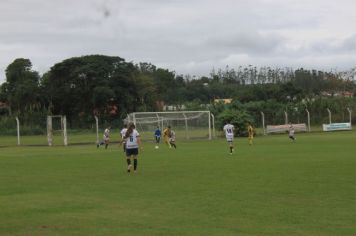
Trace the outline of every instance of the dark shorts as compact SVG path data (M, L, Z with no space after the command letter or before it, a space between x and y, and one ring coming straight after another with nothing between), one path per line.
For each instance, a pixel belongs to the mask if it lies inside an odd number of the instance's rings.
M133 148L131 149L126 149L126 156L128 157L132 155L136 155L134 156L138 155L138 148Z

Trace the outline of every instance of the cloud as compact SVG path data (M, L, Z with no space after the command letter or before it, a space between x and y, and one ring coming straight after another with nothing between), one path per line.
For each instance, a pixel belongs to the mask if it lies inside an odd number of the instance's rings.
M265 35L258 32L253 31L249 31L245 30L247 31L235 32L232 34L227 34L222 37L220 36L213 36L208 39L206 43L206 48L214 48L220 50L230 51L230 53L236 53L236 52L240 53L261 54L268 54L273 51L277 49L279 45L283 44L283 38L277 35L272 34Z
M350 0L254 0L250 1L236 0L207 1L199 0L194 1L182 0L152 0L148 1L138 0L67 0L57 1L35 0L0 1L0 70L2 71L17 57L30 58L36 69L43 73L49 69L53 64L69 57L91 54L99 54L116 55L135 62L148 62L171 69L180 74L208 75L212 68L225 67L227 63L231 68L240 65L262 65L304 67L308 66L322 69L337 68L348 69L355 66L356 31L353 25L356 21L355 2ZM5 75L1 71L0 82L5 80Z
M346 53L355 53L356 51L356 34L355 34L350 37L344 40L340 47L340 50L344 51Z

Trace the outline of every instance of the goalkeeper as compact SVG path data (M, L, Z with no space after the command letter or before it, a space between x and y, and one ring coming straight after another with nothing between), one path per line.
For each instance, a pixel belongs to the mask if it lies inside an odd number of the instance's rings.
M159 146L160 141L161 137L161 131L159 127L157 126L156 130L154 131L154 135L156 144L155 148L158 148Z

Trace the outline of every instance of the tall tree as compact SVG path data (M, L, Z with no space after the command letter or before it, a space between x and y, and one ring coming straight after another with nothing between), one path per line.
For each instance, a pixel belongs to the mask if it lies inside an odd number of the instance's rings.
M22 58L18 58L13 61L6 69L6 80L3 93L5 94L10 108L10 113L20 114L26 111L30 111L40 106L39 101L39 79L40 77L37 71L32 70L32 64L30 60Z
M69 122L74 123L78 115L91 117L95 114L109 119L120 118L131 112L140 110L142 111L153 110L156 99L156 92L155 79L165 78L164 76L160 76L161 70L157 70L153 65L146 63L135 65L119 57L113 57L101 55L91 55L87 56L70 58L54 65L46 75L42 82L44 89L47 93L53 113L67 115ZM114 113L112 109L116 109ZM156 73L158 74L155 78Z

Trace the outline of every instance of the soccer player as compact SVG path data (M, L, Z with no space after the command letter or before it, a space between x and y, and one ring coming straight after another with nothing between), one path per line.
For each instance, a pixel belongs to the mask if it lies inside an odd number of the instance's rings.
M126 140L125 142L124 137L127 131L127 124L124 124L124 125L121 131L120 130L121 139L122 137L121 143L123 146L123 151L126 152Z
M169 142L169 139L171 135L170 132L171 134L171 128L170 126L166 126L168 127L164 129L163 134L164 141L171 149L171 146Z
M176 136L174 130L170 130L172 131L170 133L169 144L175 148L176 149L177 148L175 142Z
M247 126L248 134L249 145L252 145L253 144L254 130L251 124L252 123L248 123L248 128Z
M134 173L136 173L137 169L138 162L137 158L138 154L138 148L142 148L141 140L140 139L140 135L136 129L135 130L135 125L132 123L130 123L126 132L124 138L126 141L126 152L127 168L127 172L130 173L132 165L131 164L131 158L133 158L134 164Z
M228 122L227 123L223 128L223 129L225 133L226 139L229 144L230 151L230 155L232 155L233 150L234 152L233 146L234 130L234 126Z
M161 137L161 131L159 127L157 125L156 131L155 129L154 135L156 143L156 144L155 148L158 149L159 147L159 145Z
M296 139L295 136L295 131L293 126L290 122L289 133L289 137L294 143Z
M109 144L110 138L110 131L111 127L110 126L104 130L103 139L98 145L97 143L97 148L102 145L105 144L105 148L106 150Z

